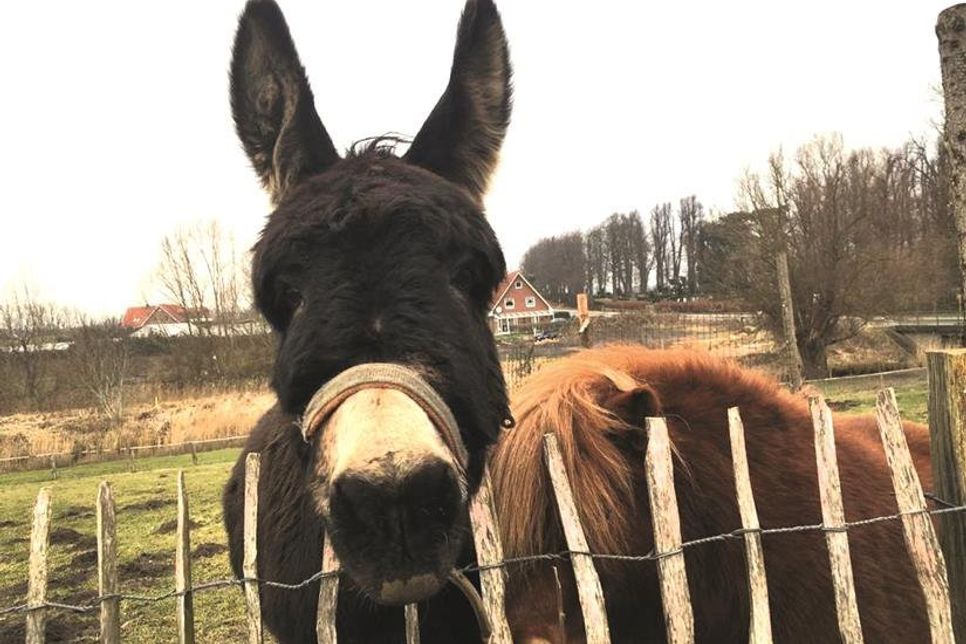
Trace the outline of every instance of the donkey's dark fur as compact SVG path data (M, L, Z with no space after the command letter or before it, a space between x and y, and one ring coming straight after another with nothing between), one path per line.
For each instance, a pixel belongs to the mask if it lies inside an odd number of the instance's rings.
M481 210L481 199L510 116L510 66L501 21L491 0L469 0L461 18L450 84L404 157L398 158L377 143L340 157L316 112L311 91L280 9L271 0L251 0L240 19L231 66L231 104L238 134L252 163L276 206L254 250L253 281L256 304L277 333L278 347L272 382L279 403L258 422L244 451L261 453L258 576L289 583L301 581L320 569L324 518L313 496L315 448L303 441L296 422L312 394L332 376L356 364L380 361L417 365L452 409L469 452L469 493L479 486L485 453L509 413L504 381L486 315L491 294L506 271L502 251ZM351 564L340 585L339 642L403 641L402 609L378 607L353 586ZM266 624L281 642L314 642L319 584L295 592L261 587L262 609ZM447 588L419 607L425 641L472 641L476 623L464 601ZM244 453L237 463L223 495L233 570L241 575ZM335 530L334 543L342 561L379 561L379 548ZM470 556L464 507L457 524L440 528Z

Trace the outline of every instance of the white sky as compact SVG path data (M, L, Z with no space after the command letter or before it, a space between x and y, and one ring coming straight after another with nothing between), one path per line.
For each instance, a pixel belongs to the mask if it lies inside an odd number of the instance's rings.
M928 133L941 112L935 18L948 1L745 0L697 2L498 0L510 41L516 87L513 120L486 205L511 267L538 237L593 225L614 211L648 210L656 203L693 193L716 211L732 208L737 179L747 166L758 167L779 144L789 151L817 133L841 131L848 146L897 146L910 135ZM0 75L4 88L0 111L0 293L25 280L42 297L99 314L120 315L125 307L154 297L150 277L158 261L160 238L182 223L217 217L247 249L254 241L269 207L233 133L226 94L229 51L242 1L172 0L163 3L93 0L85 2L35 0L5 4L0 25ZM415 134L445 86L461 0L281 1L313 87L319 112L340 151L357 139L390 131Z

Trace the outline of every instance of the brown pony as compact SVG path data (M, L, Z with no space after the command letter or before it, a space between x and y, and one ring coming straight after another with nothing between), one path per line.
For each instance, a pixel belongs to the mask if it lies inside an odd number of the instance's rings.
M542 434L551 430L557 435L591 551L645 556L652 551L653 541L643 464L647 437L641 422L647 416L665 415L676 454L675 485L685 541L725 533L741 528L732 467L726 409L738 405L744 422L751 480L762 528L821 523L813 433L807 404L765 376L699 353L625 346L612 346L583 352L545 367L516 392L514 410L518 425L498 443L491 465L507 557L566 551L542 457ZM899 522L892 521L850 529L849 536L858 602L866 642L919 642L928 640L925 604L906 552ZM838 630L824 534L813 531L763 536L773 631L777 642L838 642ZM749 607L743 542L726 540L688 548L685 557L698 642L748 642ZM507 606L515 641L582 642L583 625L569 563L559 564L566 632L559 627L556 585L551 563L538 563L510 570ZM837 416L836 442L847 521L894 514L897 508L875 420L867 416ZM605 595L612 638L616 642L665 642L665 630L655 563L596 560ZM905 424L907 438L924 488L932 489L927 430L922 425Z

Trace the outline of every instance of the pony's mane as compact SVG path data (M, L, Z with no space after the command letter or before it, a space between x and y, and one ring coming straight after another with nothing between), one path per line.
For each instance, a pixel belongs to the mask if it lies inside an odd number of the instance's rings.
M631 390L639 384L626 372L608 365L598 352L588 352L545 366L514 393L513 410L517 425L503 436L493 452L491 464L495 495L506 555L512 557L537 554L560 548L560 528L555 515L552 491L544 463L542 435L551 431L556 435L589 546L593 552L622 553L627 551L628 523L635 500L632 472L626 457L612 439L611 433L627 428L624 422L599 404L602 395Z

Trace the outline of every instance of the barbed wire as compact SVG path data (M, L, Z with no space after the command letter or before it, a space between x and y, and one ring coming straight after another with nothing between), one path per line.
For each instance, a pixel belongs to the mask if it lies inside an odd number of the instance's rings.
M495 569L505 569L509 567L528 563L566 561L575 556L587 556L595 560L633 562L644 562L655 561L683 553L685 549L716 542L724 542L740 539L749 534L758 534L763 536L813 532L838 532L898 520L904 517L922 514L929 516L966 512L966 504L956 505L926 492L925 497L945 507L904 512L889 515L846 522L840 527L826 526L820 523L783 527L750 529L742 528L726 533L686 541L674 550L637 555L611 554L572 550L508 558L494 564L473 564L457 569L458 573L477 572ZM50 601L34 604L26 603L0 608L0 618L12 614L24 614L35 611L53 609L82 614L99 610L101 603L113 600L136 603L152 604L186 595L233 586L243 586L250 583L287 590L299 590L324 579L336 577L341 573L337 571L320 571L297 583L288 583L254 577L247 577L212 580L182 591L174 590L155 595L139 595L119 593L100 595L85 604L72 604Z

